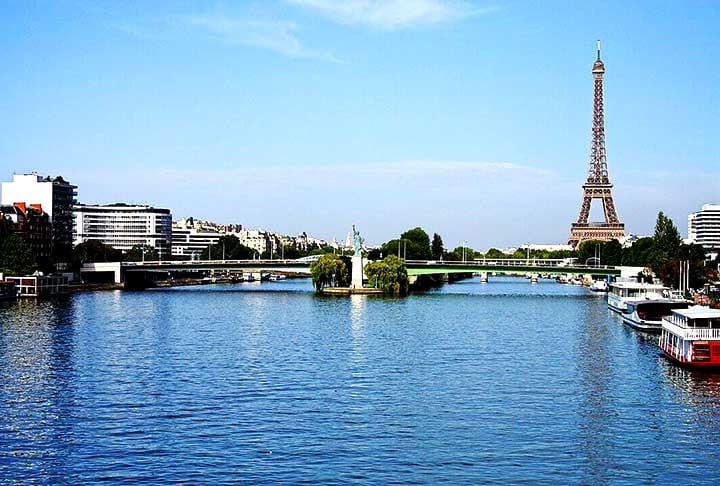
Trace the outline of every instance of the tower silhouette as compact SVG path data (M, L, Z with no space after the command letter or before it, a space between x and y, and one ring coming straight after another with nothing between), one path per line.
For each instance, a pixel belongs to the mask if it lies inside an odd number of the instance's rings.
M597 58L593 66L592 71L594 78L594 94L592 140L588 177L583 187L584 194L577 221L571 225L571 232L568 244L575 247L581 242L587 240L609 240L625 237L624 224L619 221L612 195L612 186L608 173L605 140L603 96L603 76L605 72L605 68L600 56L600 40L597 44ZM599 198L603 203L605 222L588 222L592 201Z

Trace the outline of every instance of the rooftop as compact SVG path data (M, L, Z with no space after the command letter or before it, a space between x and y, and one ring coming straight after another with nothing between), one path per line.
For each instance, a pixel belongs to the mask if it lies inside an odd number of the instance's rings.
M702 318L720 318L720 309L714 309L704 306L693 306L686 309L681 309L673 310L673 313L675 313L691 319Z

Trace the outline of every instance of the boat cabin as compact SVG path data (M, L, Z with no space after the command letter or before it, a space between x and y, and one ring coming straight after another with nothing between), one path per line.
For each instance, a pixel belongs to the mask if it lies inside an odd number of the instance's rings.
M663 318L662 327L662 333L659 344L664 353L673 359L683 364L694 366L720 366L720 310L701 306L695 306L685 309L673 310L671 314Z
M662 295L663 291L667 291L668 288L659 284L652 284L629 282L615 282L610 284L610 292L615 295L624 299L633 298L644 298L649 295Z
M638 301L631 301L627 302L627 313L631 314L636 311L638 318L647 321L661 321L664 316L669 316L674 309L686 309L690 306L690 302L685 302L679 301L675 302L664 300L640 300Z
M684 309L673 310L671 314L665 318L667 321L679 327L689 329L713 329L720 330L720 310L699 306L695 306ZM717 336L720 338L720 334Z

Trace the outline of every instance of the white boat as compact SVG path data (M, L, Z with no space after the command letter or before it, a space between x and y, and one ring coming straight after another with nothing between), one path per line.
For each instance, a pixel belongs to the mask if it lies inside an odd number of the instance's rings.
M669 299L659 299L655 300L638 300L626 302L627 310L622 316L623 322L637 329L648 332L659 332L662 327L662 319L672 314L673 310L689 308L692 303L688 301L684 301Z
M595 292L599 292L605 293L603 292L608 292L608 286L607 281L603 280L597 280L592 283L590 287L590 291Z
M622 281L624 282L614 282L609 284L608 301L608 307L612 310L624 314L627 310L627 301L646 300L654 300L666 298L669 288L659 284L653 284Z

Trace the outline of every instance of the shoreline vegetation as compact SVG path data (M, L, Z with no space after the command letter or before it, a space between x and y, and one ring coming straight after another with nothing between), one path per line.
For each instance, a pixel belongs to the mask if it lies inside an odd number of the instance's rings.
M464 245L451 250L445 249L442 237L435 232L432 237L420 227L409 229L396 238L363 252L363 257L369 262L364 269L368 287L381 289L386 295L403 296L414 290L421 290L442 284L442 278L417 278L411 286L403 264L407 260L467 261L482 258L532 259L551 258L574 258L581 263L600 257L603 264L613 266L623 265L647 268L645 274L654 273L663 284L671 287L678 282L680 261L689 261L689 288L699 289L708 284L717 285L720 259L707 260L705 251L701 245L684 243L678 230L670 218L660 211L657 218L654 236L636 239L631 246L623 246L618 240L582 242L576 249L551 251L521 248L510 254L492 248L483 253ZM37 271L51 275L62 268L64 272L78 275L81 264L123 261L139 261L158 258L157 249L147 245L139 245L124 253L98 241L87 241L64 253L42 258L33 255L29 243L13 232L11 223L3 219L0 223L0 273L7 275L31 275ZM346 252L329 247L303 252L291 247L284 247L281 252L286 258L298 258L311 255L323 255L314 265L313 284L318 293L327 288L340 288L349 286L350 259ZM231 259L251 259L254 251L242 245L234 235L225 235L219 243L208 246L199 259L211 259L212 255L224 254ZM81 291L115 289L123 286L110 283L71 281L71 290ZM177 274L173 280L153 282L155 286L199 285L203 283L192 276ZM714 305L720 304L720 295L712 292L708 297ZM456 276L448 279L463 278L468 276ZM215 282L223 278L215 276ZM281 257L275 254L266 256Z

